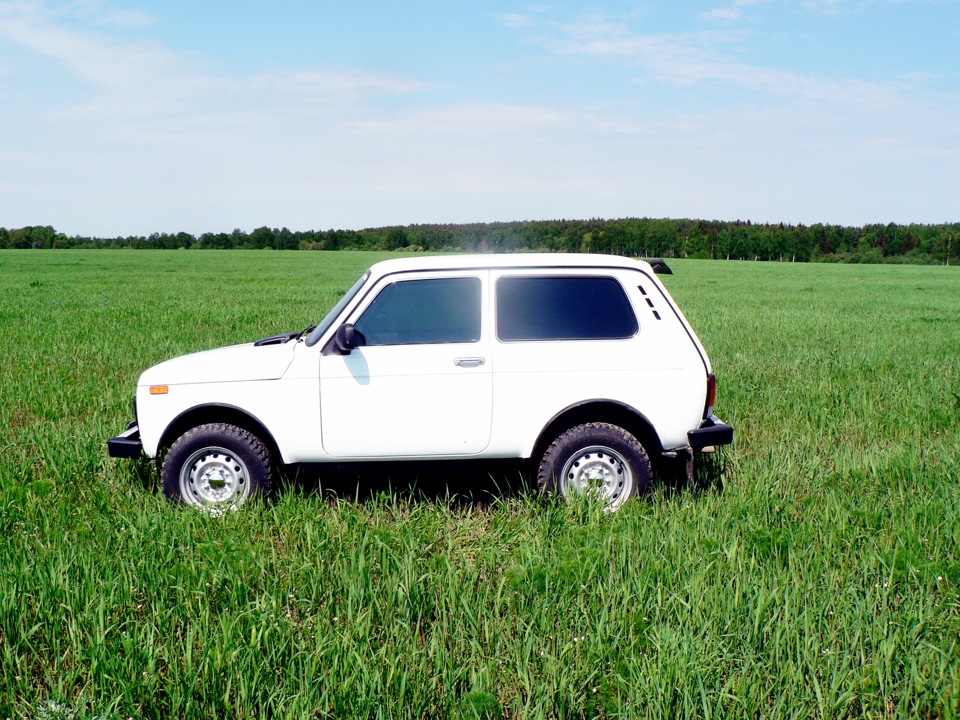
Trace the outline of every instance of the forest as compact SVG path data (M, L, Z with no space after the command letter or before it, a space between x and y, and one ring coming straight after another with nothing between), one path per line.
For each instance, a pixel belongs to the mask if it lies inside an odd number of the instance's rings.
M870 224L862 226L761 224L746 221L630 218L610 219L526 221L462 224L421 224L350 230L322 230L292 231L287 228L260 227L248 232L236 229L229 233L204 233L198 236L185 232L107 238L66 235L49 226L29 226L16 229L0 228L0 249L77 248L355 250L502 252L590 252L652 257L812 262L951 264L960 263L960 223L938 224Z

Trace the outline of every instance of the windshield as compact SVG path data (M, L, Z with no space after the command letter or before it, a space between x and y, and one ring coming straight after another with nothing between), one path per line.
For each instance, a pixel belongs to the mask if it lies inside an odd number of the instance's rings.
M312 346L318 342L321 337L325 334L331 325L354 297L365 283L370 275L369 268L362 276L343 296L316 327L310 333L305 342L306 346Z

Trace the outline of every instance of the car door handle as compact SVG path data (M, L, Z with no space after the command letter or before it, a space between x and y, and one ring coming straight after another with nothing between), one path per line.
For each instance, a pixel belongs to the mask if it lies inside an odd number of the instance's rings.
M482 366L485 362L485 358L481 357L462 357L454 359L454 364L459 367L468 368L472 368Z

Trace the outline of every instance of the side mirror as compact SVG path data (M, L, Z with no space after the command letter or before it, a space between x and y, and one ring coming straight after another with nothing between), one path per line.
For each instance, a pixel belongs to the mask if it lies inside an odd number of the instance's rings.
M344 323L338 327L335 336L335 346L338 352L343 355L350 354L351 351L359 345L363 344L363 334L356 330L354 325L349 323Z

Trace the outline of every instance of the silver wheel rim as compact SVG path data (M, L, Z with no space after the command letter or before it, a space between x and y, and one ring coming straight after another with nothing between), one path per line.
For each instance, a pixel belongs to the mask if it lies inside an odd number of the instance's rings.
M617 508L628 498L634 483L633 474L627 461L620 453L606 446L592 446L577 451L564 465L560 479L560 488L563 495L567 497L574 495L592 495L603 501L608 509L612 510Z
M218 512L235 509L245 501L250 492L249 472L244 462L233 452L221 447L212 446L203 448L193 453L182 466L180 474L180 485L181 495L188 503L209 511Z

